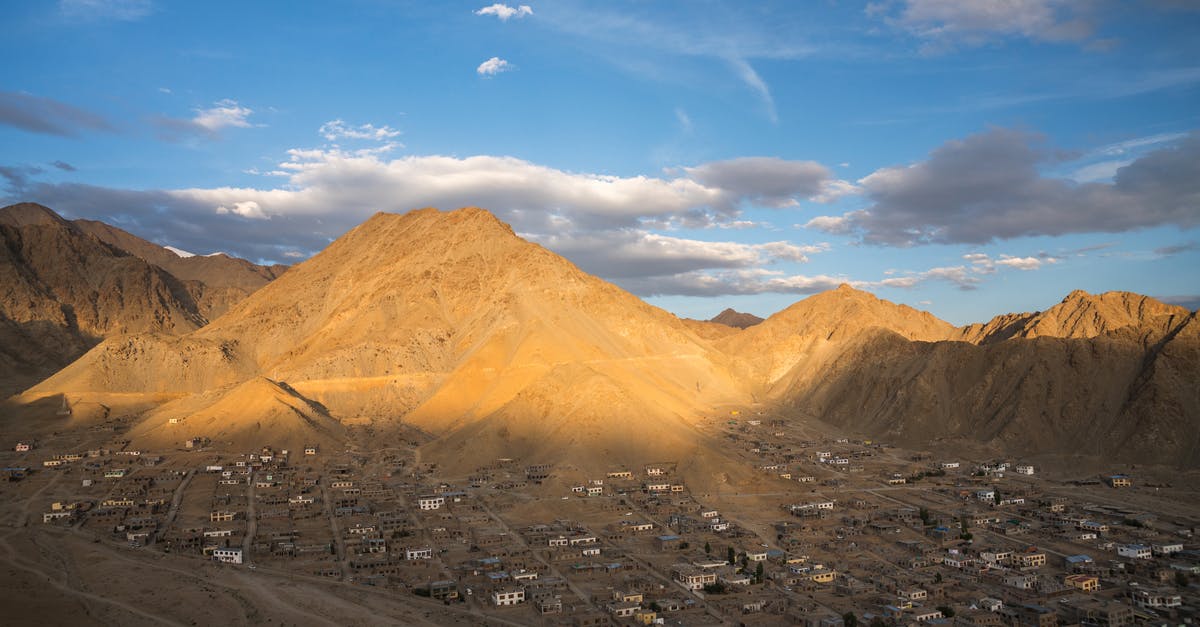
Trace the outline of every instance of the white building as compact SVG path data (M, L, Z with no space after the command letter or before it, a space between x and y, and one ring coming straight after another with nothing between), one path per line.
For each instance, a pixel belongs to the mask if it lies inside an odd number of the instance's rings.
M409 560L432 559L433 554L432 552L432 548L426 547L420 548L405 548L405 559Z
M1183 551L1183 545L1180 543L1163 543L1161 544L1154 544L1151 548L1152 554L1156 556L1168 556Z
M1019 464L1015 466L1015 472L1019 474L1026 475L1035 475L1035 470L1034 466L1025 464Z
M1117 544L1117 552L1119 556L1137 559L1150 559L1152 555L1152 551L1150 547L1140 544Z
M216 561L234 564L243 564L243 553L241 548L217 548L212 551L212 558Z
M418 505L420 509L426 511L440 509L445 503L445 499L443 496L433 495L424 496L418 497Z
M497 606L509 606L519 604L525 602L525 592L523 588L498 588L492 592L491 597L492 603Z

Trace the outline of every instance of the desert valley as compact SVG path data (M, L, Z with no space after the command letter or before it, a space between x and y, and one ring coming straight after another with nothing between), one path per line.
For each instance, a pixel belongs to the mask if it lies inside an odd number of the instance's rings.
M939 625L1191 623L1200 611L1200 384L1200 322L1195 311L1129 292L1071 292L1042 311L1010 314L960 327L848 285L807 297L764 319L729 309L710 321L677 318L525 239L484 208L378 213L294 267L258 265L226 255L186 256L103 222L65 219L48 207L24 202L0 209L0 323L1 459L0 552L4 607L19 624L670 624Z

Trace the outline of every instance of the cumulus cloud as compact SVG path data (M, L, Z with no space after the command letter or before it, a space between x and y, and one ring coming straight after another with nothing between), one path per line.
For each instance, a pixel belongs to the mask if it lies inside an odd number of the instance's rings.
M973 290L983 281L968 268L960 265L956 266L937 267L918 272L904 272L899 275L872 282L860 282L858 287L887 287L911 289L930 281L947 281L962 290Z
M498 57L492 57L479 65L476 70L479 75L489 77L504 72L510 71L516 68L511 63Z
M867 16L884 18L891 24L925 41L924 51L933 52L961 45L978 46L1000 38L1018 37L1047 42L1084 42L1093 36L1093 26L1086 11L1087 4L1065 0L903 0L897 12L892 2L870 3L867 8Z
M782 294L807 295L834 289L843 283L859 289L895 288L900 289L913 289L930 282L946 282L964 291L975 290L983 280L963 265L905 272L879 280L856 280L844 276L793 274L767 268L755 267L728 269L700 269L663 276L641 276L614 279L617 283L629 291L644 297L677 295L705 297L775 293Z
M221 131L228 128L248 128L254 126L248 118L255 112L232 99L224 99L216 102L210 107L194 109L195 115L189 119L162 117L155 120L162 138L171 141L179 140L191 136L204 136L212 138L218 137Z
M115 130L109 122L99 115L56 100L20 92L0 92L0 125L6 125L28 132L69 137L77 136L83 131L111 131Z
M474 13L481 16L494 16L503 21L507 21L512 18L522 18L533 14L532 8L528 5L520 5L516 7L509 6L501 3L497 3L478 9Z
M840 185L844 181L836 181L828 168L814 161L792 161L771 157L744 157L730 160L712 162L684 169L691 178L703 184L734 192L742 199L747 199L762 205L777 208L797 206L802 199L830 199L853 192L853 186L848 188Z
M834 289L843 283L855 284L844 277L822 275L792 275L760 269L693 271L663 277L635 278L617 281L622 287L642 297L676 295L704 297L777 293L808 295Z
M323 124L317 132L328 141L336 141L347 139L385 141L399 136L400 132L386 125L378 127L368 123L356 126L352 126L340 119L336 119Z
M872 203L865 209L837 216L822 216L809 221L808 227L834 233L855 233L866 243L900 246L934 243L982 243L1025 236L1099 232L1121 232L1166 224L1188 229L1200 223L1200 134L1192 133L1178 141L1147 154L1118 169L1111 183L1083 183L1040 175L1038 165L1056 160L1058 154L1041 148L1039 136L1011 129L995 129L962 139L951 141L934 150L926 161L904 166L882 168L857 182Z
M391 157L395 144L387 142L359 149L331 146L287 151L287 158L263 174L270 182L260 186L134 191L66 183L36 182L36 173L14 169L8 185L12 199L35 199L70 215L121 221L121 227L194 251L224 250L252 259L280 259L283 251L315 251L377 211L404 212L423 205L450 209L472 204L487 207L522 233L562 236L561 247L574 246L581 258L587 254L587 241L573 241L570 236L608 232L596 244L646 256L655 251L678 265L683 260L711 260L726 253L739 264L751 259L758 263L798 261L823 249L812 245L782 242L757 245L736 244L707 249L678 238L629 236L655 228L762 228L740 217L741 208L768 199L810 200L825 189L820 166L809 162L768 161L771 177L742 172L737 160L672 169L662 176L617 176L561 170L511 157L481 155L462 158L432 155ZM731 267L728 262L707 267Z
M659 277L717 268L748 269L780 261L807 262L810 255L828 251L828 244L799 244L783 241L754 244L704 241L667 236L638 229L622 229L594 232L571 232L542 235L530 234L529 238L569 258L586 271L606 278L619 280L636 277Z

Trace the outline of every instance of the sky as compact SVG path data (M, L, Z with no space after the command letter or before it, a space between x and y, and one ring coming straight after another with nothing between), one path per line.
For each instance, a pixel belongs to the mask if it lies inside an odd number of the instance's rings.
M847 283L962 325L1006 312L1045 310L1073 291L1133 291L1200 308L1200 3L1189 0L916 0L773 2L570 0L516 4L358 0L342 2L169 2L165 0L62 0L55 2L6 2L0 25L0 201L38 201L68 217L100 219L156 242L199 254L221 251L261 262L300 263L377 211L478 206L490 209L524 237L680 316L708 319L727 307L766 316L806 296Z

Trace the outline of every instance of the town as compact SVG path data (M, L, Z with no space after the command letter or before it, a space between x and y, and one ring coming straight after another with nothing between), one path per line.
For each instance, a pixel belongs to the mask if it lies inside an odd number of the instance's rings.
M869 625L1063 625L1192 624L1200 610L1200 551L1192 538L1200 517L1196 486L1157 484L1132 472L1050 476L1023 460L981 460L893 448L882 442L809 433L757 412L734 410L705 422L760 477L753 491L695 492L672 460L648 461L641 466L583 469L519 459L486 460L468 477L449 477L421 459L418 441L383 450L369 449L370 433L358 433L342 451L315 444L299 449L230 450L203 437L187 438L174 450L136 450L122 437L123 421L9 443L4 454L3 513L12 531L91 543L106 550L197 570L215 581L236 572L238 578L377 592L361 598L369 606L377 597L438 624L653 625L804 625L815 627Z

